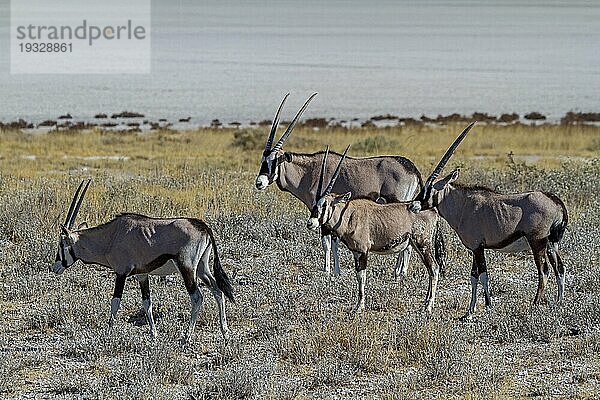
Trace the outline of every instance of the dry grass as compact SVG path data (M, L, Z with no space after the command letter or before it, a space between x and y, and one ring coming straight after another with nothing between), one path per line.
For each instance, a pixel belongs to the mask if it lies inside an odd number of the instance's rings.
M259 194L252 188L266 131L246 132L241 145L231 130L163 132L142 135L94 132L75 134L24 135L17 132L0 132L0 379L0 398L192 398L196 399L287 398L371 398L375 399L551 397L592 398L600 396L600 279L599 266L600 203L595 196L600 183L600 161L596 157L600 128L581 126L502 127L477 126L448 167L463 166L462 180L511 191L535 188L556 192L567 203L571 222L562 248L568 269L566 306L531 307L536 279L531 256L487 254L496 308L470 324L458 322L468 303L469 256L447 227L450 264L441 285L434 315L425 319L421 307L427 284L423 267L414 259L406 282L391 281L392 257L372 256L368 267L367 311L355 319L349 314L356 291L349 252L342 250L342 277L330 279L320 271L322 256L318 237L305 229L306 211L293 198L272 188ZM56 250L57 226L79 181L89 176L94 179L79 218L95 225L122 211L133 211L161 216L187 215L204 217L215 230L224 266L233 279L238 301L227 309L234 338L227 344L220 339L215 302L207 295L193 344L182 348L180 342L189 314L189 300L179 276L173 281L151 280L159 337L152 341L139 313L141 303L137 283L128 281L116 330L109 335L104 332L114 277L101 267L76 265L59 277L47 272ZM410 157L425 174L463 126L425 127L370 130L298 130L285 147L292 151L318 151L329 142L337 151L354 142L353 154L397 153ZM551 296L556 290L551 279Z

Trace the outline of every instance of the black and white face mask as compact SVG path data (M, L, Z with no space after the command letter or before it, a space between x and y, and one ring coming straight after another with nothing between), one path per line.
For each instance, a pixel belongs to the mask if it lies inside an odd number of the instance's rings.
M61 238L59 242L59 247L53 268L53 272L57 274L61 274L67 268L74 264L76 260L73 250L70 244L68 243L67 236L61 234Z

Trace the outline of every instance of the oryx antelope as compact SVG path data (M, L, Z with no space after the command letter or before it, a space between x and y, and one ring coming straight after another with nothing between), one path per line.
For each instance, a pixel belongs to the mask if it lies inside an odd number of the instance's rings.
M53 269L58 275L78 260L88 264L94 263L111 268L116 274L115 287L110 309L109 327L113 327L120 304L127 276L135 276L140 284L143 304L152 336L157 336L153 317L148 275L167 275L180 271L191 300L191 316L186 337L190 341L204 297L198 285L198 278L207 285L218 303L221 332L226 339L229 333L225 313L224 296L234 302L232 286L227 275L221 266L214 237L211 230L203 221L193 218L177 218L159 219L136 214L120 214L110 221L95 227L78 230L73 230L76 217L91 180L89 180L81 192L84 182L79 186L72 201L64 224L61 228L58 251ZM208 262L211 250L213 254L213 271L211 272Z
M351 192L352 196L370 198L379 202L392 203L414 199L422 185L421 175L415 165L406 158L398 156L381 156L377 157L356 158L348 157L333 190L339 193ZM312 94L300 109L279 140L273 145L274 138L278 127L281 111L289 93L283 99L275 115L262 157L260 170L255 183L258 190L262 190L275 182L280 190L290 193L304 203L310 211L313 207L317 193L316 189L319 178L319 167L324 153L302 154L283 151L282 147L310 102L318 93ZM339 275L338 238L323 226L321 230L323 247L325 252L325 271L330 272L331 268L330 261L331 253L333 249L334 267L334 274ZM410 253L410 247L398 257L394 275L406 275ZM339 161L342 155L331 152L330 157L335 161ZM333 167L327 169L326 173L332 174ZM443 236L438 239L443 244ZM439 249L444 250L443 246Z
M491 307L489 281L484 253L485 248L508 252L531 250L538 270L538 286L534 301L537 305L542 298L549 274L546 254L553 267L557 279L558 289L557 301L562 302L564 294L565 268L559 253L559 244L564 234L568 220L567 211L563 202L554 194L536 191L513 194L502 194L490 189L479 186L467 186L455 183L459 173L455 170L443 179L436 180L449 158L444 156L427 181L425 187L411 206L411 210L416 211L436 208L440 214L456 232L464 246L473 253L473 261L471 273L471 300L467 313L463 318L469 318L475 311L478 281L481 281L484 291L486 307Z
M345 159L348 148L341 158L326 189L322 190L328 154L328 148L323 155L315 202L311 215L307 222L307 227L314 230L323 227L335 234L348 248L354 255L356 276L358 285L358 298L355 311L364 310L367 260L369 253L388 254L401 252L411 245L417 250L427 268L429 276L429 284L425 302L426 311L430 314L434 306L436 289L439 277L439 269L434 247L441 244L435 242L438 218L436 210L416 214L409 211L410 202L385 204L380 204L370 199L360 198L351 199L351 193L340 194L332 193L336 180L340 174L342 164Z

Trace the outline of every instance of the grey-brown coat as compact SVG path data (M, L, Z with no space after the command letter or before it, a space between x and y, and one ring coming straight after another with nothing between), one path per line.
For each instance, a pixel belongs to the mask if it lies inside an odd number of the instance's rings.
M351 192L353 197L368 197L376 201L389 203L412 200L422 187L421 175L416 167L409 159L399 156L381 156L377 157L354 158L348 157L333 190L338 193ZM317 94L312 95L298 112L278 142L273 146L274 137L279 121L280 112L289 94L284 97L275 116L262 158L259 172L255 184L258 190L263 190L275 182L280 190L290 193L304 203L310 211L314 205L321 161L324 153L301 154L283 151L282 147L309 103ZM334 274L339 275L339 258L337 249L339 238L332 236L325 228L322 232L322 241L325 254L325 271L329 272L331 252L333 249ZM398 257L395 271L395 275L405 275L410 257L410 248ZM341 154L331 153L330 157L336 162L341 158ZM326 171L329 174L333 173L333 166ZM441 235L439 240L443 243Z
M536 191L512 194L502 194L483 187L470 187L452 183L458 178L458 169L433 184L428 195L419 199L411 208L416 211L436 207L440 214L457 233L461 241L473 254L471 277L472 292L470 305L466 317L470 316L475 310L478 280L482 282L487 307L492 306L484 250L491 249L507 252L532 250L538 273L538 287L533 303L538 305L542 298L549 274L547 257L555 272L558 286L557 301L562 302L564 295L565 269L559 253L559 244L563 237L568 221L567 211L563 202L554 194Z
M358 299L355 309L357 311L364 309L367 259L369 253L390 254L401 252L411 245L417 250L427 268L429 276L429 285L425 303L426 311L430 314L434 306L436 289L439 276L439 267L436 259L435 244L438 216L434 210L427 212L415 214L408 210L409 203L379 204L370 199L351 199L351 192L340 195L331 192L343 161L344 156L340 161L327 188L322 193L321 190L327 156L327 151L323 157L323 162L317 200L307 224L308 228L313 230L323 227L334 232L354 255L356 276L358 285Z
M73 230L74 221L88 186L89 181L80 197L81 184L75 195L65 222L61 229L59 248L53 270L59 274L78 260L88 264L92 263L105 266L115 271L116 277L109 322L109 327L113 325L119 308L126 278L135 275L141 286L142 300L152 335L157 336L153 317L148 275L166 275L179 272L182 276L192 304L191 316L186 338L190 340L202 303L203 297L198 285L198 279L208 286L218 303L222 335L227 338L229 332L225 315L224 296L233 301L233 291L227 275L221 266L214 237L212 231L203 221L193 218L153 218L138 214L121 214L110 221L95 227L79 230ZM208 262L211 252L213 253L213 271L210 270ZM73 207L78 197L77 206Z

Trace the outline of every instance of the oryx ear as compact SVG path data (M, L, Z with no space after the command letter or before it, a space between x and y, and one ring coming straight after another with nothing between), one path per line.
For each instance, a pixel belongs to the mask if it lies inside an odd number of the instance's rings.
M336 196L334 203L344 203L350 200L351 196L351 192L344 193L346 194Z
M435 190L440 191L444 189L447 185L453 182L458 178L459 174L459 170L457 169L442 179L436 182L433 186Z
M286 152L286 153L283 154L284 160L287 162L291 162L292 160L292 154Z
M79 230L83 228L88 228L88 224L87 221L85 221L81 223L77 226L77 230Z

